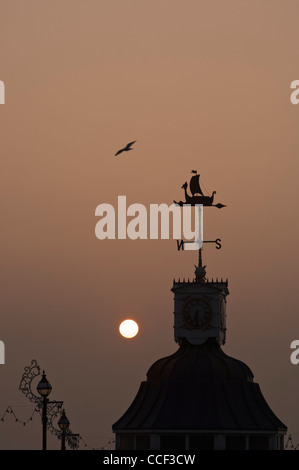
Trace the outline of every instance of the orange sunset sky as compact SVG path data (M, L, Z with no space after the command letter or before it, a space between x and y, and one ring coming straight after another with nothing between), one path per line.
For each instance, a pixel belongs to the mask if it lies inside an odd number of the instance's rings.
M53 388L50 399L63 400L72 431L81 434L90 447L100 447L113 437L111 427L131 403L152 362L177 350L173 338L173 296L170 290L173 278L193 276L196 252L177 252L175 240L98 240L95 236L95 207L104 202L116 205L118 195L126 195L128 203L168 203L183 198L182 184L190 178L190 170L197 169L208 192L217 191L215 201L228 205L223 209L207 208L204 212L204 239L222 238L222 250L206 245L203 255L208 277L228 277L230 294L227 306L227 342L223 351L249 364L267 402L298 443L299 439L299 366L290 364L290 342L299 338L298 275L298 253L299 107L290 103L290 83L298 78L299 4L294 0L195 0L25 0L0 0L0 79L5 83L6 103L0 107L1 157L1 295L0 338L6 346L6 365L0 365L0 418L9 404L22 420L29 417L34 407L17 389L24 368L34 357L46 372ZM41 447L41 425L38 415L25 428L8 416L0 425L0 449L37 449ZM119 322L128 317L136 320L141 330L135 339L127 340L118 335ZM134 150L114 157L116 150L136 139ZM49 434L49 448L59 448L60 442Z

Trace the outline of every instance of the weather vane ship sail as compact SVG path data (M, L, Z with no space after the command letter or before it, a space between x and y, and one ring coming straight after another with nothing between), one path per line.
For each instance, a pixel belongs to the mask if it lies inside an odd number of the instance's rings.
M189 187L192 195L188 194L187 189L189 184L186 182L182 185L182 189L184 189L185 198L185 202L181 201L174 201L175 204L182 206L185 204L195 205L196 204L201 204L204 206L211 206L219 208L225 207L224 205L219 203L215 205L213 204L214 200L214 195L217 193L214 190L211 196L204 195L199 182L200 176L197 172L197 170L192 170L193 175L190 180Z

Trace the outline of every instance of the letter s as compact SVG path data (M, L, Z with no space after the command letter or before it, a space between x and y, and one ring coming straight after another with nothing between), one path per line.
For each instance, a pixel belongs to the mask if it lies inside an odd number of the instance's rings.
M299 98L297 98L297 95L299 95L299 80L293 80L290 86L291 89L295 89L296 90L292 92L290 97L291 103L295 105L299 103Z
M293 340L290 346L291 349L295 349L292 353L290 357L291 363L295 365L297 365L299 362L299 357L298 359L299 351L299 340ZM296 349L294 348L298 348Z

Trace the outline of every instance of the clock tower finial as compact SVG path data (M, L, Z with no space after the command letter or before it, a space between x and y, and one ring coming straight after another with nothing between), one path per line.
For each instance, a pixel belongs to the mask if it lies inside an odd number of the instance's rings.
M206 277L206 266L203 266L202 263L202 248L199 248L199 255L198 266L195 265L195 281L198 282L205 282L206 280L205 275Z

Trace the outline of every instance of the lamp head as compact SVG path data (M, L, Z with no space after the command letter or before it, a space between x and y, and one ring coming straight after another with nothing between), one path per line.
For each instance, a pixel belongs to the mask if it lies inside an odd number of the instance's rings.
M52 387L50 383L47 379L44 370L40 381L37 386L37 390L40 395L44 398L48 396L51 392L52 391Z
M69 427L70 422L69 421L65 413L65 411L63 408L60 419L59 418L58 424L60 428L62 431L66 431Z

